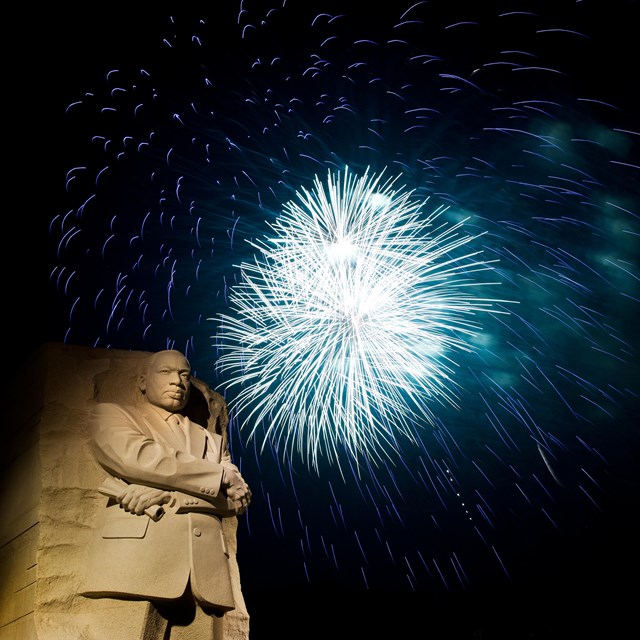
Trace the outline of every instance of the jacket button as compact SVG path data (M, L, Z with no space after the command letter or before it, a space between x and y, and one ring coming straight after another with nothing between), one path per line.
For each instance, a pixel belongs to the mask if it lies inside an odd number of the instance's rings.
M201 535L201 530L197 527L196 526L193 530L193 532L196 537L200 537Z

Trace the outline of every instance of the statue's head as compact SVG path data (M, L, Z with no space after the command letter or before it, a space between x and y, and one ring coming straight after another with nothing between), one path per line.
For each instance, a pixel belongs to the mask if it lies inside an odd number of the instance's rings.
M139 388L147 401L156 406L172 412L181 411L187 404L191 389L191 370L190 363L181 352L174 350L164 350L152 354L145 363L144 369L139 378Z

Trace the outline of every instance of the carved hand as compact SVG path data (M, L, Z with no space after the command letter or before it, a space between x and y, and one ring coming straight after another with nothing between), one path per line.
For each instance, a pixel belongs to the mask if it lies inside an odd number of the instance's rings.
M171 495L169 492L159 489L142 485L134 484L130 484L115 498L125 510L139 515L143 514L146 509L152 506L167 504L171 499Z
M252 493L248 485L239 473L233 469L225 468L223 474L221 486L225 494L238 505L239 513L243 513L246 509L251 501Z

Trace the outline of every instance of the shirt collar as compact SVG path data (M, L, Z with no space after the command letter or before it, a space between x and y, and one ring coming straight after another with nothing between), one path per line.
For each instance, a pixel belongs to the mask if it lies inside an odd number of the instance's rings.
M181 413L177 412L172 412L160 407L155 406L150 404L150 406L154 412L155 412L166 422L169 416L176 414L181 419L183 417Z

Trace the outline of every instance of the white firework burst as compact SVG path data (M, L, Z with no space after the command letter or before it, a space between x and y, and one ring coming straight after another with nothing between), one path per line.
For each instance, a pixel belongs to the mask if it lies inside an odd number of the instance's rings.
M252 263L241 263L242 279L229 293L231 314L221 314L219 365L225 381L223 386L236 392L230 401L243 429L250 427L250 439L260 432L279 451L298 454L316 469L321 458L338 461L342 453L374 460L399 449L401 436L414 443L416 425L434 424L433 402L456 403L453 354L472 349L470 340L481 328L475 317L478 312L495 311L494 300L475 297L474 290L485 283L474 280L473 273L492 269L489 263L479 259L480 250L469 250L467 246L479 237L462 233L463 221L453 224L435 223L446 208L442 207L425 216L423 212L427 200L415 198L412 190L395 186L400 176L383 180L383 174L355 176L347 167L342 175L329 172L325 186L316 175L313 192L303 188L271 227L274 236L250 243L259 253Z

